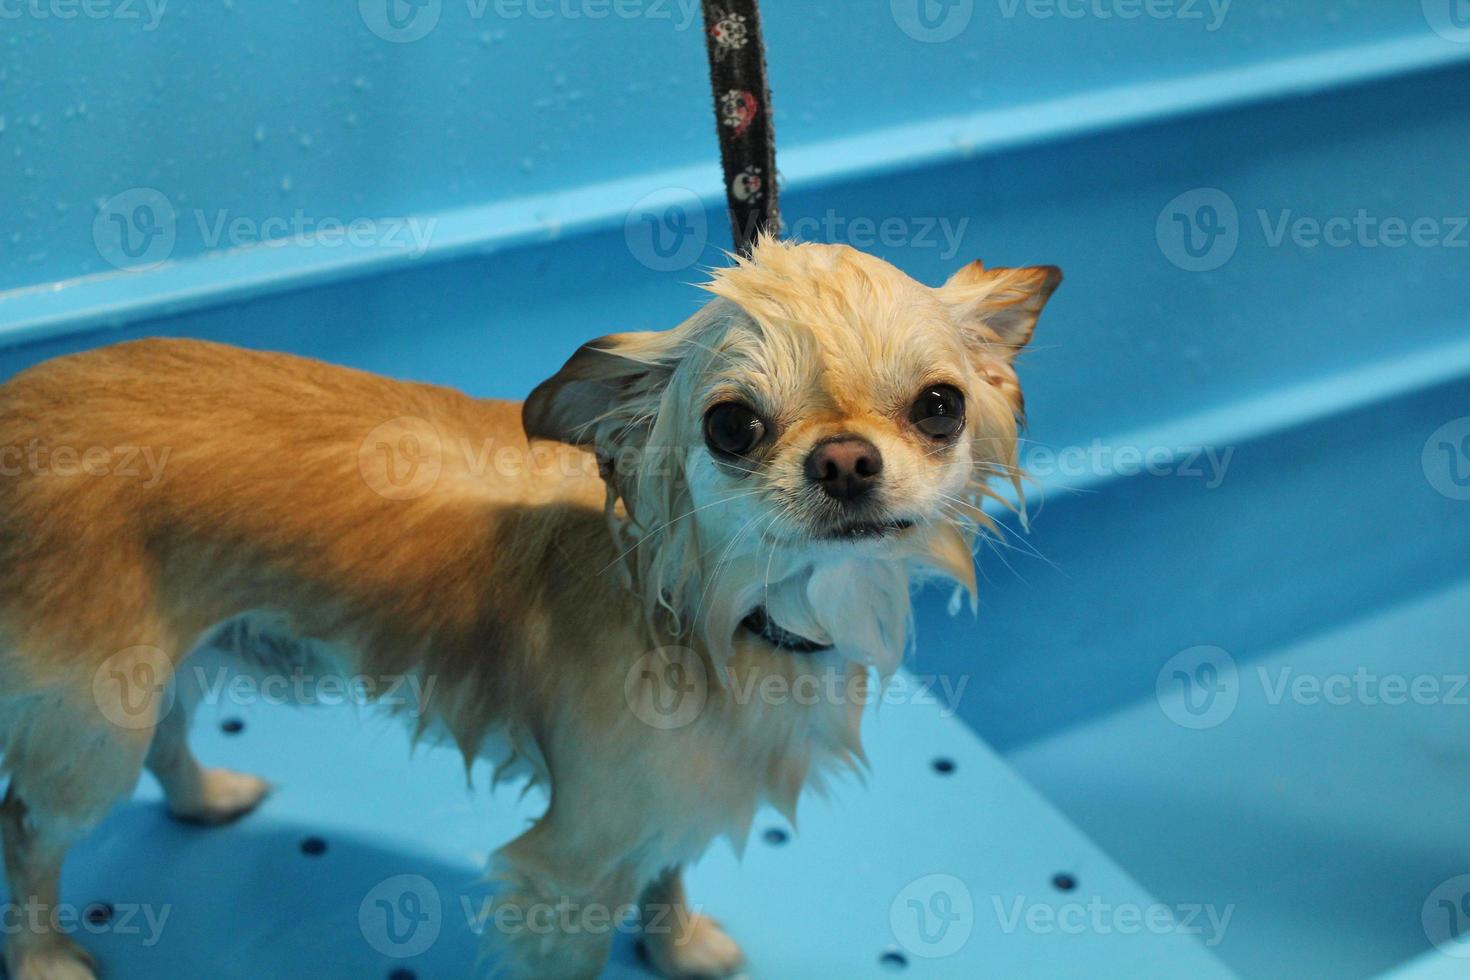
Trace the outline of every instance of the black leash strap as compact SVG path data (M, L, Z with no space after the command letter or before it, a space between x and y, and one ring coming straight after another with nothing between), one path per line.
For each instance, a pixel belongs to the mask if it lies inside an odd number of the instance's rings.
M703 0L703 12L725 185L736 251L747 255L762 231L780 232L774 134L758 0Z

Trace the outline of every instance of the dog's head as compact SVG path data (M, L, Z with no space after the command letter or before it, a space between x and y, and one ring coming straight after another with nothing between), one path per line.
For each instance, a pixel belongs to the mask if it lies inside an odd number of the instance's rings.
M978 507L991 477L1017 480L1016 444L1023 403L1013 363L1061 276L1057 268L988 269L974 262L937 289L922 285L887 263L844 246L764 242L705 287L717 297L690 320L670 331L611 335L586 344L528 399L523 415L528 435L584 445L597 451L614 494L624 502L640 586L651 604L671 614L677 629L697 625L713 638L764 602L775 583L798 581L803 600L822 586L811 577L825 568L855 569L852 563L929 565L973 586L969 542L984 519ZM840 633L806 602L787 603L786 618L800 620L802 635ZM907 611L907 571L901 584Z

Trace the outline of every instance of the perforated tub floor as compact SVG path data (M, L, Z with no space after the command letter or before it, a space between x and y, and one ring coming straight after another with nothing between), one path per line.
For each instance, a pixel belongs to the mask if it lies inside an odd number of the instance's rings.
M481 875L489 852L521 831L545 803L511 784L489 793L487 770L477 766L470 791L457 753L427 746L412 752L399 723L350 708L204 705L196 720L195 744L205 763L257 772L278 786L262 809L226 829L200 829L169 821L151 778L71 855L64 878L64 901L91 911L80 931L110 980L156 980L161 977L435 980L473 975L480 942L474 926L487 898ZM1089 928L1091 909L1148 911L1153 900L931 697L910 693L873 708L866 722L872 777L843 783L830 799L805 799L798 833L772 812L760 815L743 861L719 844L689 875L692 901L721 920L746 948L750 977L1057 977L1230 976L1190 930L1116 917L1113 928ZM613 925L618 934L607 977L648 977L629 929Z

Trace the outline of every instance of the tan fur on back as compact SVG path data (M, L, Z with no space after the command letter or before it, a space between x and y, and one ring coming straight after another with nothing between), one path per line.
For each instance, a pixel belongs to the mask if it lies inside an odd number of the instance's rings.
M468 758L502 726L520 740L534 739L564 794L626 798L629 813L684 787L659 769L724 771L724 784L699 791L718 831L738 834L769 789L790 809L816 754L847 759L856 748L856 715L832 731L809 730L812 718L780 719L715 703L677 738L651 730L630 712L622 689L630 666L655 646L636 598L621 584L604 516L605 493L592 456L574 447L538 444L534 463L514 403L476 400L444 388L400 382L300 358L186 340L148 340L105 348L42 364L0 386L0 445L145 446L169 453L158 485L144 488L141 478L49 473L0 480L0 651L9 675L28 678L0 698L54 688L85 701L97 667L119 651L146 644L180 659L213 624L247 611L283 612L301 635L337 644L361 658L343 669L380 677L418 672L432 681L421 721L443 723ZM403 416L428 422L441 440L441 472L431 491L411 499L389 499L368 485L358 455L377 427ZM747 649L739 669L791 673L790 658ZM689 800L669 800L687 822ZM609 787L577 787L582 778L606 781ZM506 448L524 462L507 466ZM612 758L629 768L610 773Z

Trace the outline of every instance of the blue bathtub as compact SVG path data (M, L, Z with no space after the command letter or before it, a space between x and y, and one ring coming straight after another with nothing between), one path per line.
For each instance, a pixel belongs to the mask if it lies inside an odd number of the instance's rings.
M1057 263L1068 273L1026 358L1028 515L982 551L979 613L950 616L945 594L918 597L917 642L904 674L867 719L872 775L803 805L799 828L763 814L741 859L722 844L691 873L691 895L744 943L752 977L1449 978L1470 969L1470 353L1470 179L1470 23L1460 3L1163 4L1131 17L1128 4L810 2L767 12L789 228L800 237L856 243L932 283L977 256L992 264ZM525 3L425 1L384 20L387 0L334 5L97 3L70 17L52 0L0 17L0 372L129 336L188 335L301 353L497 397L521 397L583 340L615 329L671 327L701 302L695 283L727 246L696 19L686 1ZM394 723L346 709L221 702L201 710L197 743L205 762L259 772L280 786L263 810L222 831L170 824L149 778L69 860L64 898L91 912L77 926L110 977L436 978L466 976L475 962L484 860L545 804L476 770L468 792L457 754L410 747ZM645 976L629 928L620 932L609 977Z

